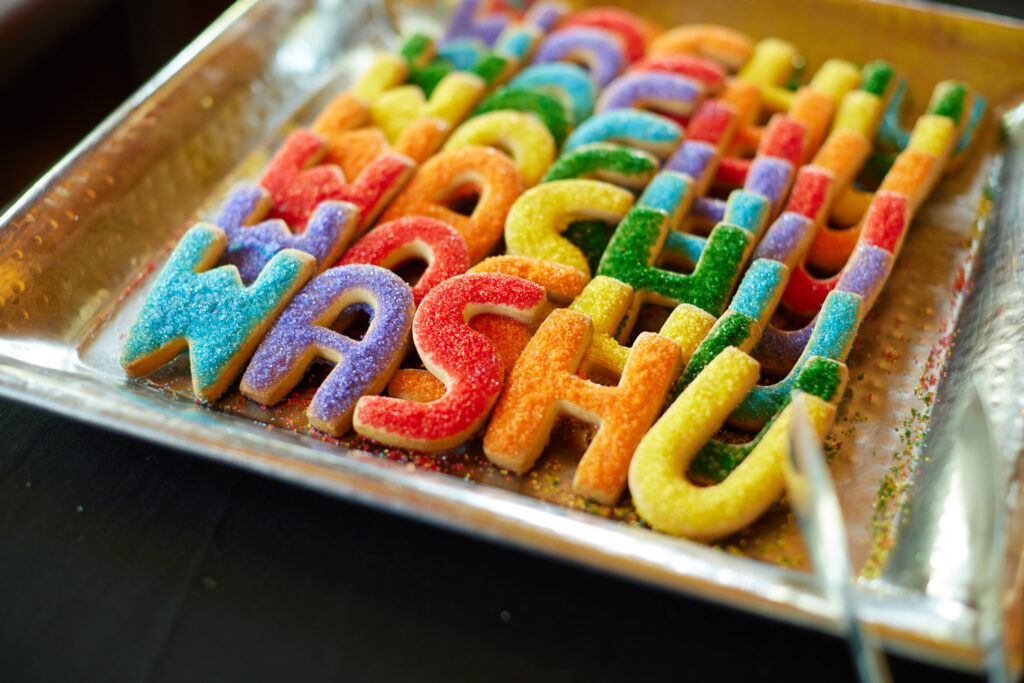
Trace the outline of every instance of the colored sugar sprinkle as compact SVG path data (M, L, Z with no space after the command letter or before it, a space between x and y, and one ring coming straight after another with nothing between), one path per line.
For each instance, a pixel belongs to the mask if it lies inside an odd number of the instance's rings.
M922 452L930 429L932 409L936 400L936 394L957 337L956 321L969 292L969 283L980 238L992 208L992 192L984 191L982 196L967 255L959 268L949 294L949 318L940 325L941 335L930 350L913 392L922 407L910 407L910 413L894 429L901 447L892 453L893 462L876 491L871 520L871 547L861 573L866 577L873 578L881 575L891 551L896 545L898 527L907 522L909 498L914 491L922 459ZM997 163L986 190L998 176Z

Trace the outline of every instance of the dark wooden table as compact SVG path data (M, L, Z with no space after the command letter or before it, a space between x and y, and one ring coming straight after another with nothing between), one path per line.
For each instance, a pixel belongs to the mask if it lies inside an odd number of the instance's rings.
M530 680L708 680L835 681L854 680L844 644L839 640L397 518L58 417L0 399L0 681L39 681ZM19 134L6 137L0 201L11 197L47 167L216 14L215 3L154 3L148 11L131 2L98 2L26 70L3 83L0 130ZM893 659L897 680L962 681L974 678ZM989 2L987 8L1024 16L1021 4Z

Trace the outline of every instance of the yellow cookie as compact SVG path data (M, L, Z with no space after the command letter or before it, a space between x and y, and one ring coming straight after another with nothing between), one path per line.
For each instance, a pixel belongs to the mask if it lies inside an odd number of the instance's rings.
M549 260L578 269L589 277L591 272L587 259L581 251L561 234L573 221L598 220L617 224L632 206L634 198L631 192L606 182L582 179L549 182L528 190L513 205L505 222L505 240L508 253Z
M654 528L678 536L704 540L719 538L744 528L758 518L784 491L783 458L787 456L789 426L794 410L806 410L819 438L823 438L835 416L835 406L807 393L798 393L771 425L758 444L721 484L704 487L694 485L687 476L687 469L700 448L721 427L729 413L755 384L759 375L759 365L752 357L730 346L717 356L687 388L649 431L638 447L630 466L629 486L638 514Z
M534 114L508 110L498 110L471 118L456 129L446 143L444 149L451 150L471 146L493 147L508 154L512 158L520 172L525 187L532 187L538 183L554 160L556 155L555 141L547 127Z

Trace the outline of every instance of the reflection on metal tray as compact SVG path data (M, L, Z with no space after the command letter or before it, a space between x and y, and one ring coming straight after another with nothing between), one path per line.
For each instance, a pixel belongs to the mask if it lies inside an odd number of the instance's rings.
M6 213L0 245L0 393L35 405L354 500L725 603L834 631L838 614L809 573L798 529L784 504L722 546L710 547L657 534L637 523L629 501L613 508L592 505L566 492L580 441L579 429L561 429L536 473L519 478L491 467L475 445L437 457L374 449L368 441L323 439L308 432L300 405L311 385L286 410L264 410L230 391L212 410L194 404L183 357L144 382L128 382L117 364L118 347L153 278L148 278L188 222L206 216L237 180L253 177L291 126L308 123L319 108L366 67L376 50L396 43L395 29L437 28L433 5L411 2L343 8L338 0L240 2L118 110ZM940 184L916 220L896 269L871 314L849 360L851 380L828 444L858 580L857 615L893 649L971 667L982 665L984 576L1001 575L1008 653L1022 652L1021 554L1024 537L1021 391L1024 387L1023 142L1018 124L1003 155L997 148L994 124L967 164ZM1024 26L945 11L849 0L793 0L782 13L763 3L734 0L720 3L643 3L631 7L666 25L698 21L730 24L757 38L775 34L800 46L810 71L832 55L862 62L880 56L903 68L919 101L939 79L962 78L1004 110L1024 92L1024 76L1003 65L1024 63ZM967 381L979 372L1009 486L1003 496L974 495L971 464L958 454L953 428ZM1005 562L985 563L1002 545L992 540L993 521L1008 520Z

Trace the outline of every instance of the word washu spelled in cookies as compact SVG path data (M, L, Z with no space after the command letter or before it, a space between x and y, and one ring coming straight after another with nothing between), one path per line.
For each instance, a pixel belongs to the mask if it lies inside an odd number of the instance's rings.
M572 493L601 505L616 505L628 493L639 516L655 530L699 540L719 539L754 523L782 495L788 432L796 411L804 412L820 439L828 432L846 388L847 358L865 318L891 275L918 211L943 174L965 162L984 123L986 100L962 82L937 84L925 112L914 123L902 119L911 85L895 65L877 59L858 66L837 56L819 63L804 82L799 46L771 37L756 42L727 27L699 24L663 28L627 10L597 7L574 12L559 2L460 1L443 35L414 34L374 58L348 91L332 93L306 128L293 128L258 177L231 189L213 220L189 228L154 282L122 347L121 363L129 377L145 377L187 349L195 398L215 402L239 378L240 397L265 406L302 405L311 431L343 439L352 433L391 448L484 458L509 477L540 471L556 422L567 417L591 428L573 472ZM463 445L479 439L483 456Z

